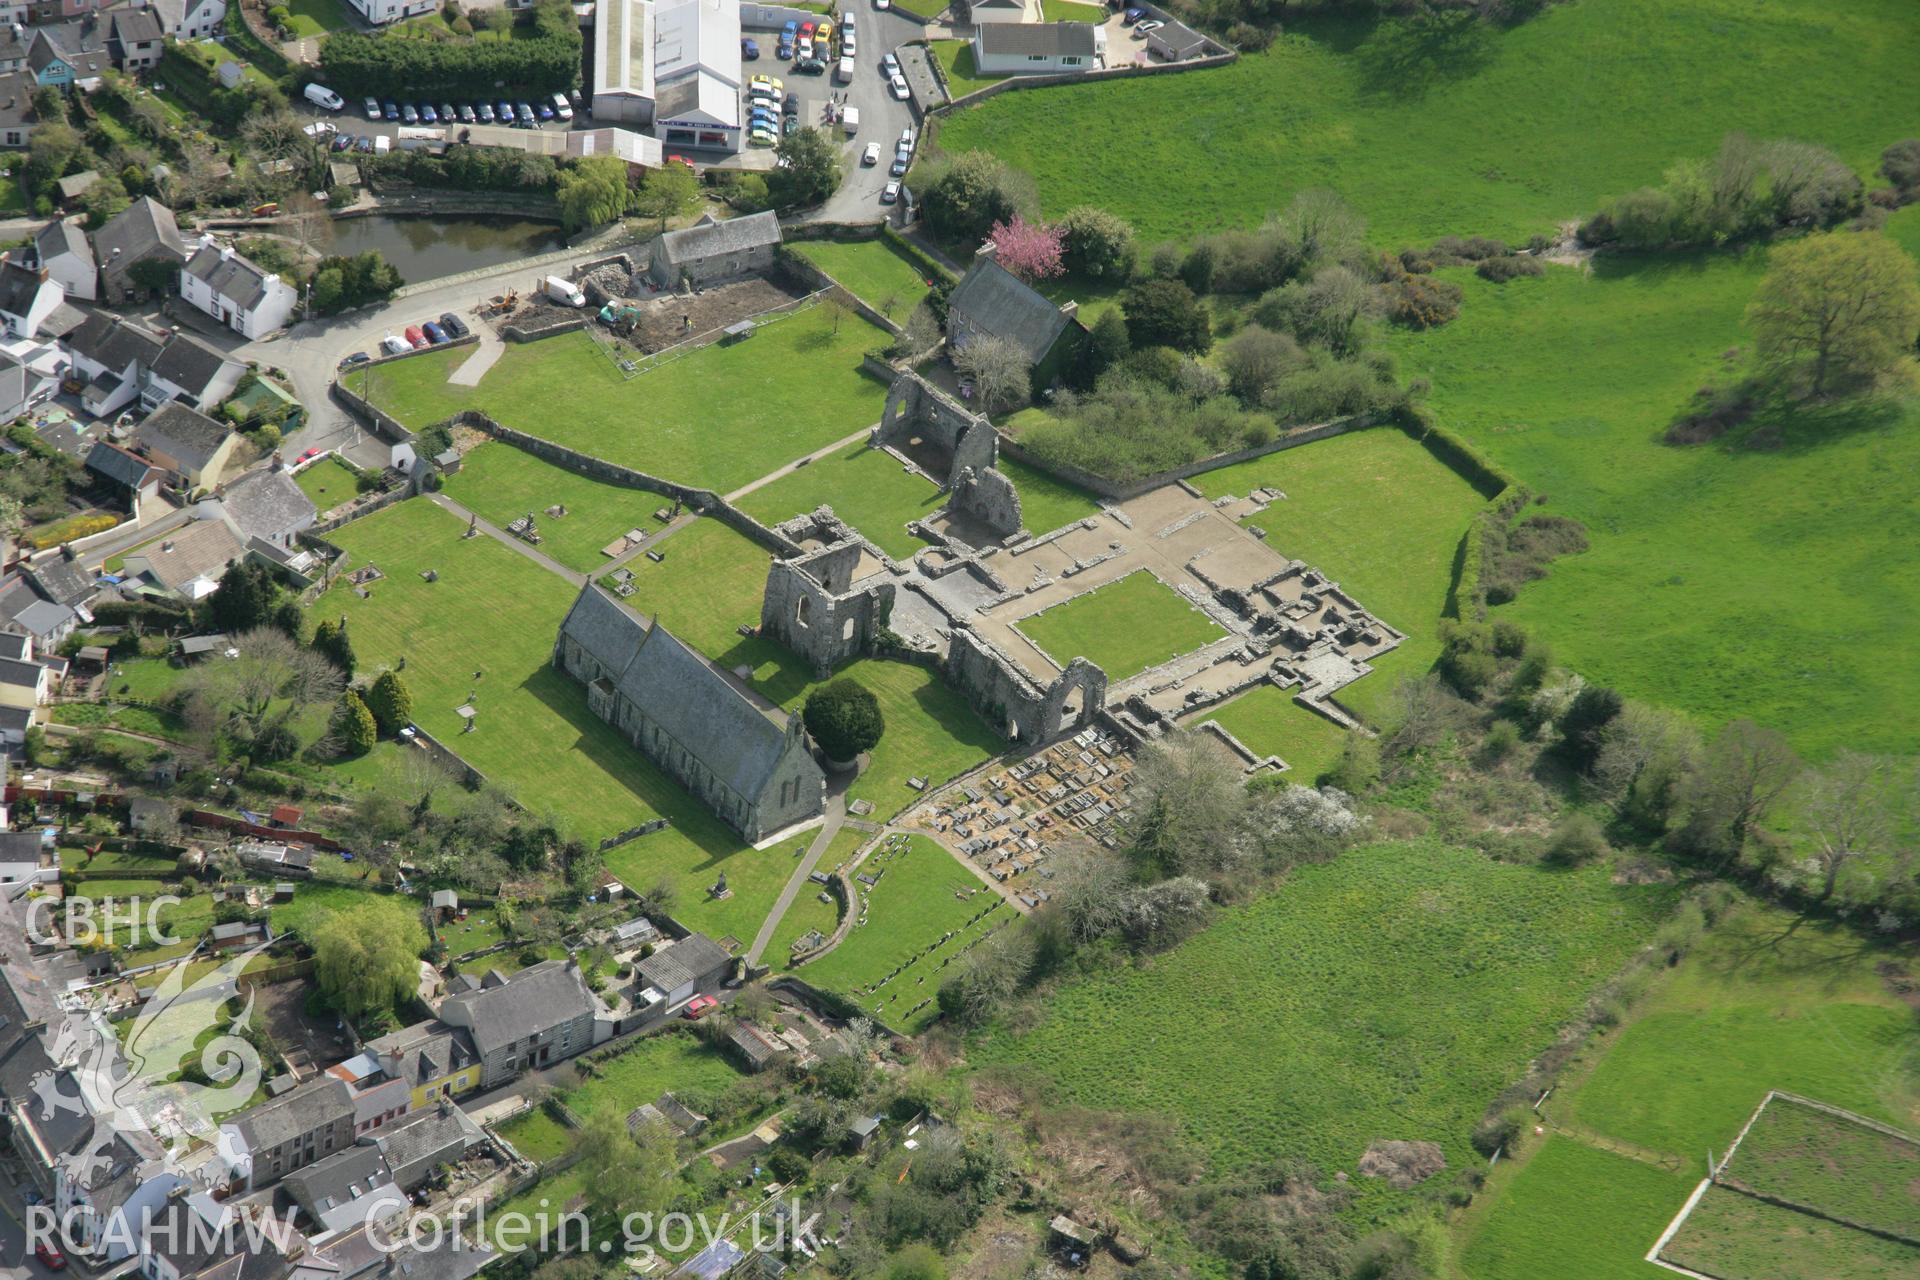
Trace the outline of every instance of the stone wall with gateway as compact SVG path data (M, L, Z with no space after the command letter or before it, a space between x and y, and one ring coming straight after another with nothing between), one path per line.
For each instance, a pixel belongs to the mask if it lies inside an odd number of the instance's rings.
M902 448L917 437L951 454L950 474L932 478L950 488L966 467L981 471L996 467L1000 441L987 417L970 413L914 372L907 370L894 376L889 387L881 421L870 439L873 446Z
M760 630L809 662L818 677L824 678L835 668L877 649L894 604L894 583L883 580L856 591L852 589L852 575L864 555L863 543L846 539L800 557L772 560L764 590ZM833 519L830 509L822 508L818 514Z
M1094 724L1105 707L1107 676L1101 668L1082 657L1075 657L1065 670L1043 689L1023 674L1007 658L979 637L966 622L954 621L948 651L942 672L947 681L971 703L993 729L1012 740L1024 743L1041 743L1065 731Z

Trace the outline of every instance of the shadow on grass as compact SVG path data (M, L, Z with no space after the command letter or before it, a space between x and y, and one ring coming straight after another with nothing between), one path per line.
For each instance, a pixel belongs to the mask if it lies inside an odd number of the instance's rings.
M1353 55L1362 90L1403 100L1417 99L1443 84L1470 77L1488 65L1496 55L1497 32L1471 8L1424 11L1411 17L1382 23Z

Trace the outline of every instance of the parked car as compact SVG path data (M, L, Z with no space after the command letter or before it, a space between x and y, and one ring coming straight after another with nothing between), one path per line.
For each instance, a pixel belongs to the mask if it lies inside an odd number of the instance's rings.
M763 124L755 124L749 129L748 140L750 145L760 147L772 147L778 145L778 138L771 128Z
M887 182L881 193L880 200L883 204L892 204L898 201L901 190L901 184L897 179Z
M50 1242L42 1241L34 1246L34 1255L48 1270L59 1271L66 1269L67 1261L62 1252Z
M1137 23L1133 29L1132 39L1143 39L1151 32L1161 28L1166 24L1157 20L1150 20Z
M429 321L421 325L422 332L431 345L443 345L449 340L447 335L435 322Z
M874 0L874 8L879 11L886 11L890 9L890 0Z
M431 345L420 326L410 326L403 331L405 339L413 349L422 349Z
M903 75L897 72L891 76L889 86L893 96L897 99L903 101L907 100L910 95L910 90L907 82Z
M536 123L536 118L530 104L520 103L516 109L519 124L526 127L533 127Z
M864 166L873 166L879 163L881 153L879 143L870 141L863 150L860 163Z
M474 111L478 118L480 123L490 124L495 121L494 109L490 103L483 101L474 105Z
M804 21L798 29L798 38L804 41L812 38L816 32L817 26L814 21Z
M814 59L814 42L810 36L804 36L798 41L796 53L797 60L804 61Z
M368 120L379 120L381 116L381 108L379 100L373 97L369 97L364 100L364 111Z
M447 124L455 123L459 118L457 108L451 104L444 103L437 106L441 122Z
M719 1003L715 997L705 994L699 994L689 1001L684 1008L683 1015L687 1020L698 1020L717 1007Z
M469 335L470 331L463 321L451 311L440 316L439 323L444 331L453 339L460 339Z
M509 101L501 100L496 105L496 113L500 124L511 125L515 118L513 106Z
M883 75L890 78L900 73L901 67L896 55L890 51L883 56L881 63Z
M776 48L776 57L782 60L791 60L795 53L795 46L793 38L783 33L778 40Z
M403 354L413 349L412 344L404 337L397 335L389 334L384 336L380 344L383 352L389 355Z
M350 150L355 142L354 136L346 134L336 134L330 145L332 152L344 152Z
M890 174L895 177L904 176L910 167L911 161L911 151L904 149L896 150L894 158L889 168Z
M400 111L400 120L407 125L415 125L420 122L420 114L412 104L402 104Z
M364 351L358 351L350 354L339 363L338 368L344 370L369 362L371 357Z
M804 74L819 75L824 74L826 70L826 64L823 60L813 57L808 57L797 60L794 64L795 70Z
M438 112L432 104L428 103L419 105L418 110L419 119L423 124L430 125L438 123Z
M384 120L389 122L399 120L401 116L400 108L394 101L389 100L384 103L382 111Z
M310 138L321 138L337 132L337 127L332 121L321 120L310 123L302 128L303 133Z
M757 41L749 37L741 37L741 55L743 60L748 61L758 60L761 55Z
M555 114L560 120L570 122L574 117L574 109L566 95L557 92L551 96Z
M300 463L304 463L321 456L325 450L316 447L308 449L301 453L296 461L296 465ZM366 358L365 353L356 353L363 362Z
M840 41L840 51L843 57L852 57L856 52L856 42L854 30L849 26L842 29Z
M550 104L543 100L534 105L535 114L541 122L546 123L554 120L555 114Z
M375 148L374 139L370 136L363 136L353 139L354 151L361 153L372 153Z
M345 101L336 93L320 84L308 84L302 93L307 101L324 110L336 112L344 109Z
M911 151L916 144L916 132L913 126L909 125L902 130L897 144L897 148Z
M1130 7L1123 12L1122 25L1131 27L1146 16L1146 10L1136 7Z

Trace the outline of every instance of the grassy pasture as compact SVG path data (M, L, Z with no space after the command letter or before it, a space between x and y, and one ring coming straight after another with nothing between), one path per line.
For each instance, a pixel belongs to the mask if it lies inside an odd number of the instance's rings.
M1761 1192L1856 1222L1911 1237L1920 1236L1920 1145L1778 1097L1758 1115L1724 1174Z
M835 324L827 309L813 307L778 318L743 342L709 345L628 380L590 336L576 332L529 344L512 344L476 387L450 386L446 377L470 355L466 348L433 353L373 369L373 401L411 427L425 426L468 408L481 410L503 423L609 461L674 480L728 492L879 420L885 387L860 372L861 354L881 340L881 331L854 316ZM365 371L350 376L349 385L359 392L370 375Z
M765 523L776 523L824 505L832 506L836 514L896 559L906 560L928 543L906 531L907 521L932 515L946 504L946 494L920 474L907 471L894 456L861 442L793 472L741 498L741 508Z
M815 240L796 242L792 249L822 269L852 293L897 324L902 323L929 291L929 283L923 276L921 267L885 240L873 239L854 242Z
M1661 1254L1664 1259L1725 1280L1875 1280L1920 1274L1920 1249L1760 1201L1718 1186L1709 1189Z
M1593 0L1553 7L1513 28L1439 26L1426 36L1398 22L1294 17L1269 51L1202 72L1005 93L944 123L937 142L945 150L987 149L1034 175L1048 216L1090 202L1130 218L1146 243L1219 227L1253 225L1306 188L1340 191L1365 214L1384 248L1452 233L1525 239L1592 210L1605 198L1656 181L1673 162L1710 154L1729 131L1822 141L1866 174L1884 147L1913 131L1910 103L1862 94L1906 83L1920 55L1920 31L1905 0L1867 0L1847 5L1781 0L1758 6L1740 0Z
M1644 1255L1685 1201L1696 1180L1664 1168L1582 1143L1569 1137L1550 1134L1528 1160L1521 1178L1509 1180L1481 1217L1459 1258L1459 1274L1477 1280L1537 1280L1541 1276L1576 1277L1580 1280L1652 1280L1673 1274L1644 1261Z
M346 464L333 455L328 455L307 466L294 476L295 482L302 492L322 514L351 500L357 493L357 477Z
M1366 846L1328 864L1299 869L1281 891L1225 913L1207 930L1144 967L1116 966L1055 991L1031 1031L998 1030L972 1049L975 1065L1022 1064L1051 1074L1066 1102L1173 1116L1223 1167L1240 1167L1283 1151L1331 1171L1352 1169L1369 1142L1384 1135L1438 1142L1452 1166L1476 1162L1467 1140L1485 1105L1553 1038L1554 1028L1635 948L1666 902L1665 890L1613 885L1601 866L1568 873L1500 863L1439 842L1422 840ZM1390 1196L1381 1183L1354 1179L1364 1212Z
M1264 683L1205 713L1200 719L1214 719L1257 753L1278 755L1289 765L1288 781L1310 787L1318 776L1336 764L1346 744L1346 731L1320 715L1293 702L1293 693Z
M1707 727L1742 715L1778 728L1816 758L1843 744L1864 750L1911 752L1912 736L1886 708L1920 704L1920 666L1885 659L1912 648L1920 585L1901 550L1920 536L1920 513L1904 480L1920 468L1920 402L1809 412L1781 423L1778 448L1745 448L1737 441L1681 448L1662 443L1660 432L1703 382L1723 379L1721 356L1748 343L1741 316L1766 263L1763 250L1708 256L1597 262L1591 275L1563 267L1500 288L1456 272L1467 293L1461 319L1443 329L1394 337L1405 373L1432 379L1431 412L1547 498L1545 510L1577 517L1588 526L1592 550L1563 560L1496 612L1550 641L1560 661L1593 680L1694 713Z
M594 1064L598 1073L558 1091L558 1098L586 1123L624 1124L626 1115L641 1104L653 1102L667 1091L712 1092L742 1077L726 1056L687 1031L671 1031L641 1039L625 1052ZM571 1131L542 1107L513 1118L501 1128L502 1135L528 1158L543 1162L565 1153L571 1145Z
M561 468L505 443L490 442L466 453L460 472L446 478L445 494L500 528L531 512L543 540L537 549L557 561L580 572L594 572L609 562L600 549L634 527L653 532L652 512L664 504L660 495L603 483ZM569 514L556 518L546 516L546 507L564 504Z
M1006 77L981 73L976 69L971 42L963 40L939 40L932 43L932 51L939 61L946 78L951 96L958 99L995 83Z
M1063 667L1080 655L1101 666L1111 681L1122 680L1181 654L1191 652L1225 635L1224 630L1150 572L1139 569L1090 593L1020 620L1017 628Z
M963 867L945 849L926 837L912 836L897 853L884 846L861 863L859 874L878 875L878 883L870 887L855 879L863 901L855 907L856 923L836 949L797 971L811 984L839 993L896 1030L916 1034L939 1014L932 1000L950 962L955 961L976 938L1013 919L1014 913L996 893Z

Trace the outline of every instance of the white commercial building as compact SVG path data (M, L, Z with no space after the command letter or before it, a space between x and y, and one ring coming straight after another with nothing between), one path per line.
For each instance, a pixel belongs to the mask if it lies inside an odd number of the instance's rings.
M670 151L675 148L738 152L742 143L742 92L741 30L738 0L664 0L654 8L654 64L651 72L655 90L654 133Z

